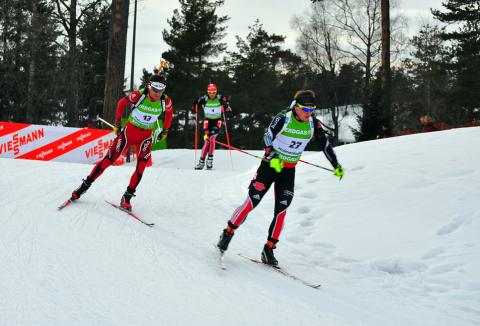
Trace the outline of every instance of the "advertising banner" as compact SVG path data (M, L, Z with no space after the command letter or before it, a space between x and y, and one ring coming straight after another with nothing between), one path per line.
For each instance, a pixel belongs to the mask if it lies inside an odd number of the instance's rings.
M0 122L0 158L27 159L49 161L56 161L80 163L94 163L100 160L108 150L109 145L113 142L114 135L111 130L49 126L18 123L4 122Z

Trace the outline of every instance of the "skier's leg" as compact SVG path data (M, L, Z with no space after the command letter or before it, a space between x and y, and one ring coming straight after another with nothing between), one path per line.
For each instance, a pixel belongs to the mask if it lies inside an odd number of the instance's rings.
M106 169L114 163L126 149L130 146L129 144L127 130L128 126L126 126L120 134L115 138L113 142L109 148L108 152L103 159L96 164L87 178L93 181L95 181L104 171Z
M236 229L244 222L250 211L254 209L260 202L263 197L268 191L273 181L273 169L270 168L268 163L262 162L259 169L257 171L256 175L249 185L249 192L245 202L234 211L228 222L227 227L223 230L217 245L221 251L227 251L229 243L233 236Z
M90 173L86 178L82 180L82 184L73 191L71 196L71 200L76 200L80 198L90 187L93 182L102 174L105 169L112 165L126 148L127 140L125 128L114 140L107 153L102 160L97 163L94 167Z
M293 200L294 192L294 185L295 169L284 168L280 174L276 176L274 188L275 194L275 200L274 217L269 228L269 232L267 241L261 253L261 258L264 263L275 266L278 265L278 261L275 257L273 251L275 249L284 225L287 209Z
M245 220L251 210L252 210L259 204L263 197L268 191L272 183L274 178L273 171L266 162L262 162L259 168L256 173L256 176L252 180L249 186L249 190L248 195L246 199L243 204L236 209L233 213L228 222L228 226L233 229L238 228Z
M150 136L140 144L139 149L137 161L136 168L130 179L129 188L134 191L140 182L147 164L148 160L151 157L152 139Z
M139 145L138 151L137 162L135 170L132 175L128 186L124 194L121 199L121 206L131 211L132 207L130 200L135 194L136 189L141 180L149 159L151 157L152 139L150 136Z
M275 198L274 217L270 225L269 230L268 240L275 244L277 243L283 228L286 215L287 209L290 205L294 196L294 192L295 168L284 168L281 173L277 176L278 178L275 182L274 188L275 194Z

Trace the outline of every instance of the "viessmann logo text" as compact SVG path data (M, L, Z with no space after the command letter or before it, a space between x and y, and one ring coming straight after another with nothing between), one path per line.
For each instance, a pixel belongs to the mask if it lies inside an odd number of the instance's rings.
M13 151L13 155L19 155L21 147L30 143L38 140L45 137L45 131L43 128L36 130L29 133L21 136L17 133L12 135L12 139L3 143L0 143L0 154Z
M95 156L99 158L103 158L106 151L108 151L109 146L113 143L113 139L108 141L99 140L94 146L89 148L85 150L85 154L86 158L89 158Z

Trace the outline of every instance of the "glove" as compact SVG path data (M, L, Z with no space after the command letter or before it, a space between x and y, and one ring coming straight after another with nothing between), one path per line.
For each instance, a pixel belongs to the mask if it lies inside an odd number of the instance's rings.
M341 181L344 175L344 171L340 165L338 164L334 171L334 175L338 177Z
M210 134L211 136L218 135L220 130L217 126L214 126L211 131Z
M265 152L264 157L265 162L266 161L269 161L276 156L276 154L273 150L273 147L271 146L269 146L264 149Z
M270 159L270 167L274 169L276 171L274 172L280 173L282 171L283 167L284 166L283 161L278 158L274 158Z
M209 131L208 130L204 130L204 134L203 139L206 141L209 137Z
M168 129L164 129L160 134L158 138L157 138L159 142L164 141L167 137L168 133Z
M117 136L121 131L121 124L119 123L115 123L113 129L114 134Z

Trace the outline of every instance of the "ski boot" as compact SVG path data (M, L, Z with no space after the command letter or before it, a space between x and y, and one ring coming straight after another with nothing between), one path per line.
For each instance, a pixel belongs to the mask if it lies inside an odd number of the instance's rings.
M204 168L205 164L205 159L201 158L200 157L199 163L195 166L195 170L202 170Z
M270 241L264 245L264 246L263 250L261 254L261 258L262 262L269 265L276 266L278 265L278 262L274 255L273 250L274 249L276 248L274 243Z
M227 251L229 243L231 240L234 234L233 232L229 232L229 230L228 229L224 229L221 234L218 241L217 246L221 252Z
M207 160L206 161L206 166L207 170L209 170L213 168L213 156L208 156Z
M87 178L83 179L82 178L82 183L78 188L73 191L71 197L71 201L73 201L79 199L89 188L93 182L88 176Z
M132 206L130 202L131 198L135 196L135 190L130 189L132 188L127 187L127 189L121 199L120 206L126 210L131 211L132 211Z

